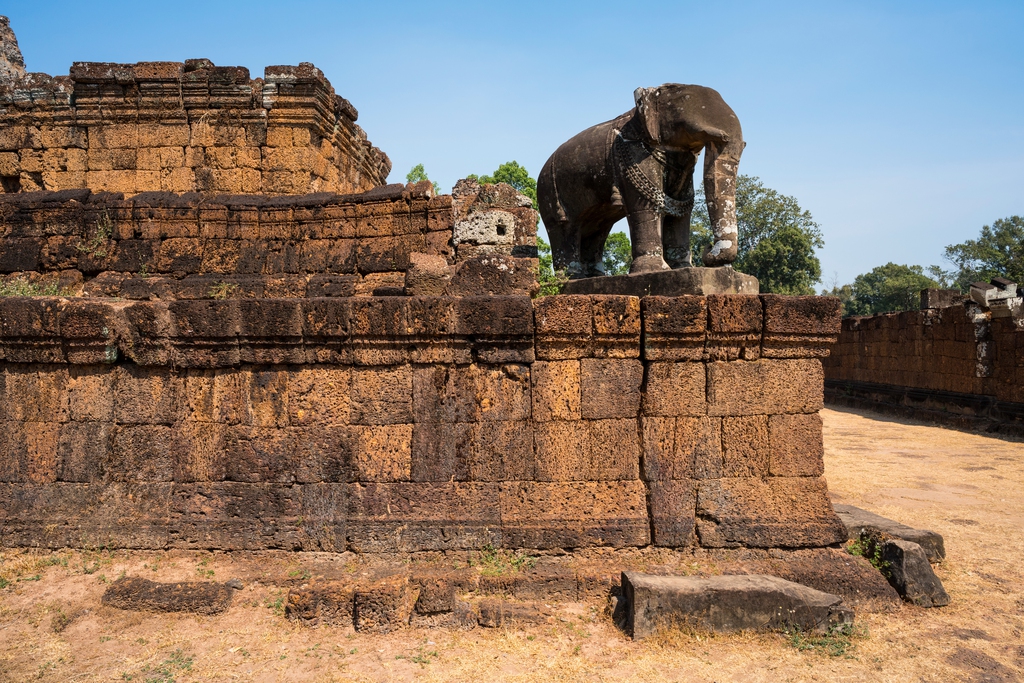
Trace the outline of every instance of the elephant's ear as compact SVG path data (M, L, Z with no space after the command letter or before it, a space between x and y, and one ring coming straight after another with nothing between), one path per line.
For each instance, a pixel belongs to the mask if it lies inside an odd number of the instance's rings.
M637 114L651 142L656 145L660 143L657 108L655 95L656 89L639 87L634 92L634 96Z

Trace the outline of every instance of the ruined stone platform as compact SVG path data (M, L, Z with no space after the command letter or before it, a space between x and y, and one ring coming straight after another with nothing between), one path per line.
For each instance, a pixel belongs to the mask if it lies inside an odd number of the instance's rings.
M751 295L759 293L759 282L755 277L737 272L730 266L714 268L692 267L659 272L585 278L568 281L562 290L564 294L590 294L648 296L667 296L728 294Z

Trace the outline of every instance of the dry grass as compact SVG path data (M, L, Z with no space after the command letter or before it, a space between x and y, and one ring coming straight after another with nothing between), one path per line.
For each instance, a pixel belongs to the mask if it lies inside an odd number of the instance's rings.
M937 570L954 602L947 608L928 610L905 606L894 612L858 614L858 630L839 643L815 643L798 635L768 634L715 635L670 631L638 644L623 636L599 607L581 604L565 605L555 623L543 626L462 632L414 629L386 636L355 634L351 629L298 627L280 616L281 587L271 585L271 574L302 582L308 558L294 555L263 556L192 552L0 551L0 634L0 680L85 681L745 681L1016 681L1024 670L1024 586L1020 565L1024 552L1024 444L846 411L825 411L827 477L835 498L945 535L948 560ZM161 580L248 578L228 613L211 617L128 613L102 607L99 598L107 584L123 573ZM357 571L350 556L336 559L341 571Z

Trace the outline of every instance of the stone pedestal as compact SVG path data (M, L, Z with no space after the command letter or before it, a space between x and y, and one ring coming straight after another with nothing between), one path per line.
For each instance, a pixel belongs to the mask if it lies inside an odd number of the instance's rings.
M563 290L562 294L587 294L649 296L668 296L726 294L759 294L759 282L755 277L737 272L730 266L714 268L695 267L649 273L585 278L568 281Z

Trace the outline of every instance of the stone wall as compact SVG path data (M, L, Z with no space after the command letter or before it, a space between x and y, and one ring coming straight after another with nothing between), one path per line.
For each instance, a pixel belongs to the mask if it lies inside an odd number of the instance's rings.
M843 320L838 342L824 364L829 399L848 404L886 409L901 407L920 417L948 420L968 426L1007 428L1011 431L1024 429L1024 324L1012 317L997 317L973 304L863 317L853 317Z
M536 215L527 199L506 185L481 186L463 180L459 194L434 197L430 181L383 186L360 194L340 195L329 193L283 197L157 193L142 193L126 200L120 193L92 193L89 189L0 195L0 284L18 282L61 288L65 294L136 299L271 298L403 294L406 287L406 274L415 259L436 259L444 272L438 291L416 293L472 294L529 292L536 283ZM466 223L493 227L467 235L458 228Z
M383 287L401 290L412 252L426 253L452 259L452 197L434 197L429 182L415 185L390 185L355 195L316 194L291 197L145 193L126 199L122 195L81 190L0 195L0 280L58 283L70 293L138 299L181 299L251 297L349 296Z
M840 543L847 533L831 509L822 472L822 364L839 326L837 299L765 296L675 297L592 296L381 297L148 301L45 297L0 299L0 545L250 549L276 548L375 551L608 546L803 547Z
M252 79L244 67L217 67L205 58L183 62L145 62L126 64L75 62L68 76L11 73L0 84L0 186L3 192L79 189L133 194L157 191L279 195L318 192L355 193L385 184L392 164L384 153L371 145L356 122L357 110L334 90L321 71L311 64L266 67L263 78Z

